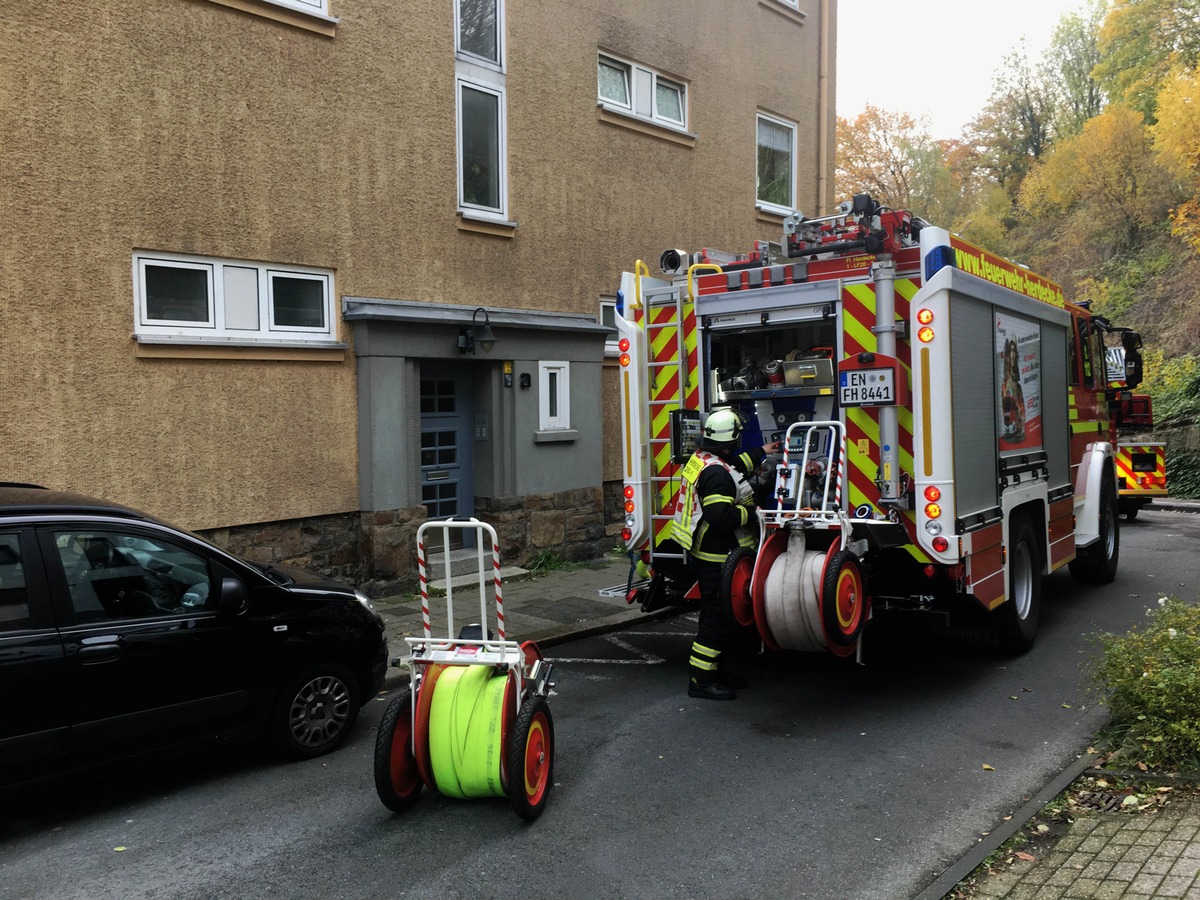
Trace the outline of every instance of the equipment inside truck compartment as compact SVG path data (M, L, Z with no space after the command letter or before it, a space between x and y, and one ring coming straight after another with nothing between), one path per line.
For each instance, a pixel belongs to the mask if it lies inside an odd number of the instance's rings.
M750 441L763 443L781 439L789 424L832 416L834 387L835 324L831 321L807 323L777 328L739 329L735 331L706 330L707 358L715 365L705 373L706 389L712 405L732 406L743 416Z

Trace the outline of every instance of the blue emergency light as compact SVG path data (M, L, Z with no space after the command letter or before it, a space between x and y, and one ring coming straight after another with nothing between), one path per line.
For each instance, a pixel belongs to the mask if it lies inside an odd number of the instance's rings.
M925 280L927 281L943 267L955 267L955 259L953 247L946 245L942 245L932 249L925 257Z

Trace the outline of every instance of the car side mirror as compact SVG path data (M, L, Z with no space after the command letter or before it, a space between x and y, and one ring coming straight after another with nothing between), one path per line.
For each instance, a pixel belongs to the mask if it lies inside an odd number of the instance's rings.
M231 577L224 577L221 582L221 588L218 609L221 614L234 615L244 610L248 604L248 596L245 586L241 580Z

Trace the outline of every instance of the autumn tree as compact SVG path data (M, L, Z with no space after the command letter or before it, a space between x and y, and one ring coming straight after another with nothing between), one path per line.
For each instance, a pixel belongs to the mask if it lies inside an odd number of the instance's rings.
M1091 74L1101 61L1098 40L1098 34L1106 5L1105 0L1090 0L1080 12L1064 14L1060 19L1045 57L1039 68L1040 79L1049 88L1053 103L1052 122L1055 137L1060 138L1078 134L1087 120L1099 114L1103 108L1104 96L1100 84Z
M1103 21L1097 40L1101 60L1092 72L1112 101L1120 101L1139 112L1151 123L1155 118L1158 88L1172 70L1194 68L1200 58L1200 0L1115 0Z
M1176 197L1175 182L1154 151L1150 132L1139 113L1126 107L1110 106L1100 115L1089 120L1079 135L1059 142L1043 161L1032 169L1022 185L1019 198L1020 208L1032 221L1049 223L1055 242L1046 252L1060 256L1059 267L1096 271L1106 260L1141 249L1146 237L1160 227Z
M853 120L838 116L836 131L835 189L837 197L842 199L865 192L894 208L909 208L916 180L923 148L932 143L926 120L919 121L906 113L893 113L870 104Z
M1180 71L1167 80L1157 96L1158 120L1153 129L1155 144L1164 163L1181 182L1187 198L1170 214L1174 233L1188 242L1195 250L1200 251L1200 70Z
M1019 49L1008 54L1001 69L994 78L993 92L983 111L968 126L967 139L976 147L981 168L1014 198L1019 191L1021 182L1030 168L1048 149L1052 140L1055 100L1052 92L1031 65L1023 41Z

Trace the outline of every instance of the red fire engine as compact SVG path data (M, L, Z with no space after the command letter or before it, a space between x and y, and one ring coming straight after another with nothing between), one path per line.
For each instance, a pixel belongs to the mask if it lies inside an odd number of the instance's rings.
M744 445L782 440L782 454L754 475L762 516L759 546L732 552L725 566L725 582L738 622L755 629L766 647L854 654L867 623L919 612L942 624L985 614L1000 647L1017 653L1032 645L1038 625L1042 576L1067 565L1079 582L1109 583L1117 572L1119 544L1115 451L1119 396L1141 382L1140 337L1064 300L1060 286L915 217L859 195L827 217L789 216L781 244L758 243L747 255L667 250L659 261L665 277L653 279L642 261L623 277L618 303L625 512L624 541L645 580L630 579L625 599L651 609L697 596L684 554L669 536L683 465L695 447L703 418L716 407L732 407L745 421ZM1120 339L1125 379L1111 384L1105 369L1105 336Z

